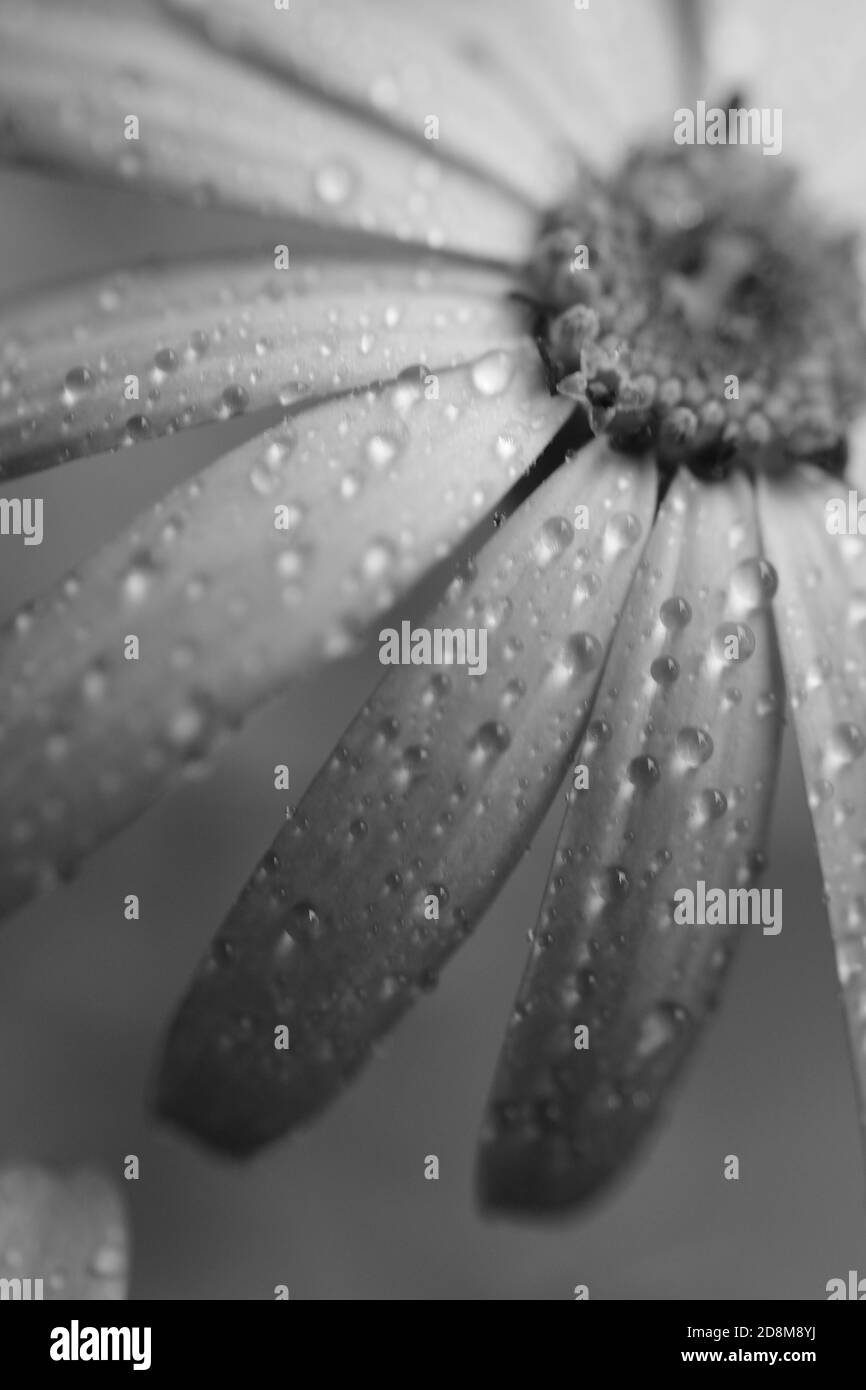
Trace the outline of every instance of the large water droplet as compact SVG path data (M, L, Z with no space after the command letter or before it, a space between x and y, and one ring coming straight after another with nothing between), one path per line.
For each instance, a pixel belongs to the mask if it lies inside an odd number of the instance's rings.
M642 1063L651 1060L674 1043L689 1021L688 1011L680 1005L664 1001L648 1012L642 1020L635 1048L637 1057Z
M471 750L476 757L486 760L499 755L509 747L511 740L510 731L505 724L499 721L488 721L481 725L472 738L470 745Z
M705 730L690 726L686 726L677 734L676 747L679 757L688 768L694 769L707 762L712 755L714 747L713 741L709 733Z
M778 576L772 565L762 558L750 558L737 565L732 573L730 585L731 602L735 610L745 614L765 608L773 598L778 588Z
M515 369L515 362L512 354L499 350L487 354L471 365L470 374L473 387L481 395L491 397L502 394L510 383Z
M609 518L605 526L603 543L605 557L609 560L634 546L642 536L642 526L637 517L630 512L618 512Z
M601 644L593 634L583 631L573 634L559 649L555 658L553 670L556 677L569 679L578 678L590 673L600 665L604 652Z
M337 207L345 204L354 193L357 183L357 178L353 168L344 161L334 160L324 164L317 169L314 176L314 190L316 195L322 202L331 207Z
M564 517L558 516L549 519L543 524L537 536L534 549L536 560L540 567L545 567L562 554L572 542L574 534L572 524Z
M672 596L664 601L659 610L659 617L664 627L670 631L679 631L688 625L692 618L692 608L686 599L680 596Z
M737 665L749 660L754 653L756 644L754 632L746 623L724 622L716 627L712 640L712 649L716 657L727 666Z
M835 724L828 741L826 760L828 769L839 769L847 767L861 757L866 747L866 740L858 725L848 722Z

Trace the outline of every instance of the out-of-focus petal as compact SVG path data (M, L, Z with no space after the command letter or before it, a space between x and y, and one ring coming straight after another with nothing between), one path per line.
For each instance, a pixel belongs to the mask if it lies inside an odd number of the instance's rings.
M427 9L408 0L396 5L371 0L321 0L293 5L281 12L259 0L163 0L169 10L189 22L221 48L249 60L264 71L287 81L300 81L321 94L357 109L366 118L399 131L434 156L469 166L541 209L561 196L569 167L556 157L548 123L538 123L494 74L473 63L441 7L432 23Z
M866 59L866 12L860 0L835 0L830 9L807 0L726 0L706 6L708 75L708 89L701 94L712 104L725 101L734 92L740 93L743 106L781 111L782 154L771 157L807 174L809 187L825 210L833 210L858 231L866 221L866 181L862 173L866 156L866 125L864 121L863 70Z
M504 299L505 284L494 273L379 264L303 263L282 271L262 257L182 264L105 276L77 286L28 297L5 311L0 352L0 478L33 471L82 454L93 453L270 406L291 405L310 393L325 395L395 377L409 362L434 362L446 368L472 359L520 334L517 310Z
M491 259L523 260L531 244L537 215L521 198L484 182L477 175L427 155L408 141L301 87L290 87L219 53L150 5L118 5L115 0L44 0L38 5L0 0L0 158L179 196L195 202L300 217L321 224L371 232Z
M381 391L325 402L227 455L142 517L0 635L0 910L13 907L139 813L185 767L198 767L255 705L275 692L290 674L314 660L347 651L374 617L386 609L492 507L544 448L568 415L568 403L548 395L534 343L491 353L467 367L400 382Z
M561 783L590 704L608 642L652 516L656 483L650 467L612 455L601 441L554 473L479 554L476 575L431 618L431 629L485 629L487 674L471 674L465 666L412 667L389 675L357 718L258 868L219 934L172 1030L163 1071L161 1105L166 1114L217 1146L243 1154L319 1111L364 1062L375 1039L394 1023L473 927L513 867ZM572 507L588 507L588 529L574 530ZM289 1027L289 1050L275 1048L275 1029Z
M806 468L779 480L763 480L760 493L761 521L768 555L779 574L779 589L775 604L781 651L820 861L859 1094L863 1127L866 1131L866 756L866 541L861 534L827 532L827 526L856 515L857 501L866 497L866 442L860 433L859 492L853 478L842 480ZM854 512L850 512L849 489L854 493Z
M125 1300L128 1280L129 1244L123 1207L117 1192L105 1176L83 1169L63 1178L32 1165L7 1165L0 1169L0 1279L30 1281L20 1291L23 1297L48 1300Z
M672 135L674 110L691 94L692 78L683 62L683 36L674 0L602 0L581 8L570 0L545 0L541 3L494 0L443 0L440 8L450 26L459 26L481 62L495 62L500 73L509 76L513 90L529 89L532 107L545 111L548 120L569 137L581 154L602 168L621 157L631 143Z
M496 1208L532 1210L565 1207L584 1199L616 1173L649 1128L714 1001L738 935L759 926L679 924L673 916L677 890L747 888L760 867L780 747L782 684L770 609L773 575L760 559L752 489L741 476L710 486L680 474L670 488L629 595L578 760L588 771L588 789L573 792L534 936L530 959L504 1043L481 1147L480 1183L483 1200Z

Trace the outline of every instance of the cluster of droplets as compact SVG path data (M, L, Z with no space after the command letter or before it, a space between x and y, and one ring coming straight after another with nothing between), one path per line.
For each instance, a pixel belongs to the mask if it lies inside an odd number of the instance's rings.
M866 381L866 339L860 317L855 260L851 243L820 228L801 207L793 182L765 166L758 171L733 152L702 148L677 153L646 151L634 155L609 183L585 174L573 200L550 218L529 265L530 289L539 306L539 344L558 392L579 401L594 432L606 432L618 448L636 452L652 449L665 472L684 465L701 476L723 476L734 463L774 472L804 460L836 472L845 468L847 428Z

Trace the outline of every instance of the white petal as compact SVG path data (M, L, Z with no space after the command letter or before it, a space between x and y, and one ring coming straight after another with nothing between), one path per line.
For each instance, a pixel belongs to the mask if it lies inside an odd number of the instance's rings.
M626 461L600 441L552 474L479 554L474 578L429 619L432 628L486 630L486 673L453 664L405 667L387 676L350 728L254 875L222 930L184 1006L170 1041L163 1082L163 1109L213 1143L242 1153L274 1137L323 1106L366 1059L372 1042L397 1019L471 930L513 867L559 786L588 711L607 645L653 515L655 473L645 462ZM289 1026L290 1050L274 1050L274 1028ZM578 502L588 508L588 525L575 531L572 510Z
M776 613L785 674L819 855L864 1124L866 1129L866 756L866 541L862 535L829 534L826 504L836 498L847 511L853 479L839 480L805 468L780 480L763 480L760 493L762 526L768 555L780 574ZM856 500L865 494L854 489Z
M866 59L866 13L860 0L833 0L832 6L815 5L812 0L728 0L707 6L709 88L704 94L711 104L725 102L732 92L740 92L745 106L781 111L782 153L774 158L807 173L810 190L823 205L859 229L866 220L866 181L863 176L866 141L863 104L863 70Z
M532 1210L576 1204L617 1173L648 1129L716 997L725 968L740 934L761 926L677 924L673 896L680 890L743 888L755 878L766 832L781 740L782 686L770 606L773 575L761 564L752 491L740 474L723 484L705 485L681 473L670 487L626 604L578 760L588 772L588 789L576 789L562 829L524 978L499 1063L481 1155L481 1190L486 1201L498 1207Z
M195 263L111 275L71 288L30 297L5 312L0 357L0 477L31 471L85 453L92 453L244 413L393 378L410 363L429 362L443 368L470 360L520 334L517 310L503 299L504 286L497 276L481 271L424 271L410 266L292 262L288 270L274 269L274 256Z
M293 215L321 224L377 233L490 258L523 260L534 236L535 216L524 202L414 148L411 144L302 89L288 87L218 53L148 6L118 6L114 0L45 0L37 6L0 0L0 156L150 190L163 190L200 203Z
M130 820L185 766L197 766L246 713L308 662L346 651L368 624L457 543L536 458L567 416L566 402L548 395L535 345L528 343L420 383L417 376L381 392L330 401L228 454L146 514L17 622L0 645L0 859L0 906L11 907ZM138 641L139 660L127 657L130 635Z
M0 1278L30 1280L30 1297L48 1300L125 1300L128 1279L129 1243L122 1204L114 1187L102 1175L84 1169L62 1178L33 1165L0 1167ZM33 1280L41 1280L41 1293L34 1292Z
M399 7L368 0L359 8L358 0L317 0L316 5L296 4L281 12L256 0L167 0L168 7L209 35L217 45L245 57L273 75L304 81L317 91L354 106L367 117L396 128L434 156L467 164L542 209L561 196L567 172L555 155L549 126L538 126L493 73L473 63L443 11L431 25L428 11L405 1Z
M673 114L692 84L682 65L682 35L671 0L591 0L583 10L571 0L513 0L512 4L495 0L443 0L446 14L460 10L459 21L467 35L472 35L479 53L494 52L503 71L513 74L514 90L531 83L533 104L546 107L551 123L559 111L559 126L584 156L603 168L621 157L631 143L673 136Z

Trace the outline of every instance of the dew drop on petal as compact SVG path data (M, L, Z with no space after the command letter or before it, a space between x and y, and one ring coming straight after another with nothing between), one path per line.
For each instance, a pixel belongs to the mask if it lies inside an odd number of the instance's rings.
M753 630L746 623L724 622L716 627L711 644L714 655L727 666L737 665L749 660L755 651L756 641Z
M680 730L676 738L676 749L681 760L689 769L694 769L707 762L712 755L714 748L713 741L709 733L705 730L691 726L687 726Z
M357 185L357 177L351 166L344 161L334 160L321 165L315 172L313 183L315 194L326 206L335 207L343 205L352 197Z
M702 828L720 819L726 813L728 805L727 798L719 789L705 789L696 796L690 805L690 818L693 824Z
M544 567L560 556L572 542L574 534L572 524L564 517L558 516L548 519L542 526L535 541L535 558L540 567Z
M692 618L692 608L685 598L678 596L672 596L664 601L659 610L659 617L664 627L670 631L678 631L686 627Z
M221 395L221 402L219 410L220 417L224 419L243 413L248 407L250 402L248 394L244 387L236 383L232 383L225 387Z
M554 661L553 670L556 677L569 679L579 678L596 669L600 664L604 653L602 645L594 635L588 632L582 631L574 634L560 646Z
M471 365L470 376L473 387L481 396L494 397L503 393L512 379L515 367L514 355L500 349L486 354Z
M604 531L603 545L605 557L610 560L634 546L642 536L642 526L637 517L631 512L617 512L607 520Z
M86 367L81 366L70 369L66 374L64 381L63 399L65 404L70 406L75 404L83 395L91 389L94 383L93 373Z
M762 558L750 558L737 565L732 574L730 584L730 596L734 609L745 614L766 608L776 593L778 586L778 576L773 566Z
M635 1047L636 1055L639 1061L644 1062L651 1060L674 1042L690 1020L687 1010L679 1005L666 1002L658 1005L648 1012L641 1021L640 1028Z
M646 755L639 755L631 760L627 769L627 775L630 782L640 789L647 789L655 785L660 777L660 769L658 763L653 757Z
M499 721L487 721L479 727L472 739L470 745L470 749L475 756L485 761L499 755L509 747L511 740L511 735L507 725Z
M846 722L836 724L831 732L827 748L827 762L830 767L838 769L848 767L862 756L866 743L862 730L854 723Z
M665 688L672 686L680 675L680 668L678 662L671 656L665 655L654 659L650 668L650 675L655 682Z
M402 442L393 435L385 432L377 432L367 438L363 447L364 456L367 462L377 469L384 468L395 461L401 452Z

